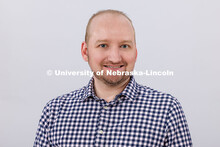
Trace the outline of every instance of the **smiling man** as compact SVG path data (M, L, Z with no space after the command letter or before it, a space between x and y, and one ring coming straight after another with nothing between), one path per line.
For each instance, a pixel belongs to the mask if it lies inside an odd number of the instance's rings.
M82 43L82 50L81 48L83 59L89 63L91 69L94 73L94 86L96 94L99 98L102 98L109 102L114 99L116 95L120 93L125 87L128 83L130 79L130 76L122 75L108 75L106 71L133 71L137 56L137 52L135 40L135 33L132 25L130 20L122 13L115 11L109 11L100 12L92 17L89 22L86 33L85 42ZM97 71L101 71L101 70L105 71L103 75L96 75Z
M87 62L94 73L93 78L89 81L88 85L80 89L58 97L50 101L45 107L39 123L37 134L35 141L34 146L69 146L118 146L133 147L137 146L156 147L166 146L185 147L191 147L192 143L187 123L181 106L177 99L170 95L157 91L145 86L137 84L133 76L124 74L113 75L107 74L111 71L118 73L129 72L133 71L137 57L137 51L135 37L135 31L131 21L123 12L114 10L104 10L97 13L92 16L89 21L86 30L85 40L82 44L81 51L83 59ZM103 74L100 75L96 73L103 71Z

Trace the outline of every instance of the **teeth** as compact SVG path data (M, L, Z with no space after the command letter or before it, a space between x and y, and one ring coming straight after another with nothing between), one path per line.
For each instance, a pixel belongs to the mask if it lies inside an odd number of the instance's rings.
M122 66L107 66L105 67L112 68L120 68Z

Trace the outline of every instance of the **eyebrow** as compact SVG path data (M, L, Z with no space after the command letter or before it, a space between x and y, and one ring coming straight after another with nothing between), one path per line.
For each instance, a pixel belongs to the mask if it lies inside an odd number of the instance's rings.
M105 42L109 42L109 40L98 40L97 39L96 44ZM119 43L128 43L132 44L134 43L130 40L125 40Z
M125 40L120 43L128 43L132 44L134 43L130 40Z
M96 44L104 42L108 42L108 40L98 40L97 39Z

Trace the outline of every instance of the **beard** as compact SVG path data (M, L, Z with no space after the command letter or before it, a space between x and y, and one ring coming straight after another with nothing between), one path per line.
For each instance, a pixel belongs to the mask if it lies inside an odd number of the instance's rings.
M119 62L121 63L114 63L110 61L102 61L104 62L100 63L100 66L98 70L97 69L93 69L91 65L92 64L90 60L90 56L88 56L88 62L90 67L93 72L94 76L105 84L112 87L119 85L125 82L125 81L129 81L131 75L108 75L106 70L104 70L103 69L104 65L109 65L107 64L116 65L120 65L120 64L124 66L123 72L124 71L126 71L127 63L124 61ZM98 74L96 73L99 72L101 73L102 69L103 71L103 73L102 74ZM113 69L112 71L114 71ZM120 72L122 72L121 70Z
M107 85L112 87L115 86L120 85L120 84L125 82L126 81L130 78L130 75L107 75L106 71L104 71L103 75L97 75L97 72L94 72L94 76L98 79L103 82Z

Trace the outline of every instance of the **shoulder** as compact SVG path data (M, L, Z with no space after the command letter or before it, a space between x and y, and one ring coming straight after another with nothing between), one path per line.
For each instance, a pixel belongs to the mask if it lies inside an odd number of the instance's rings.
M181 105L177 98L167 93L159 91L149 87L140 85L138 83L138 91L137 102L142 104L148 111L148 108L150 112L154 112L156 114L165 114L166 118L168 122L174 118L172 117L184 118L185 120L185 118L182 106Z
M85 86L77 90L75 90L70 92L59 96L49 101L46 105L44 109L50 109L51 113L53 111L57 111L62 107L69 104L73 103L79 100L84 96L86 88L86 86Z
M140 84L137 84L137 89L138 93L140 96L159 100L165 99L171 101L176 101L177 99L173 96L171 94L167 93L151 88L147 86L144 86Z
M162 107L166 107L168 109L172 109L170 108L174 106L172 105L180 105L179 100L178 102L177 98L172 95L168 93L163 92L149 87L148 86L144 86L139 84L137 84L138 100L142 100L141 101L146 103L149 104Z

